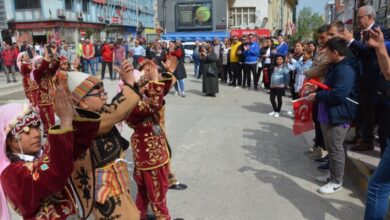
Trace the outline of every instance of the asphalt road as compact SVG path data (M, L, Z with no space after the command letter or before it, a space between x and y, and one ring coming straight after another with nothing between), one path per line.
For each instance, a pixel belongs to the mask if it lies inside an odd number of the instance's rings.
M306 141L310 139L303 136L293 136L291 129L293 120L284 114L279 118L274 118L267 115L271 110L268 95L263 92L229 87L222 84L216 98L204 97L201 92L201 81L192 77L192 65L187 65L188 77L185 81L187 97L174 96L170 93L166 98L167 103L166 122L168 139L173 149L173 166L179 181L187 184L189 188L183 191L168 191L168 205L172 217L181 217L187 220L242 220L276 220L313 219L317 220L330 219L362 219L364 211L364 206L355 187L346 175L344 183L344 189L336 194L323 196L315 192L322 184L315 181L315 177L323 174L315 170L317 164L305 158L302 152L311 144ZM105 79L105 87L112 97L116 89L116 83ZM132 131L124 125L122 133L124 137L129 138ZM288 99L284 97L285 103L281 111L290 109L291 105ZM132 195L136 190L134 182L132 182ZM131 153L127 158L131 161ZM20 97L15 95L10 98Z

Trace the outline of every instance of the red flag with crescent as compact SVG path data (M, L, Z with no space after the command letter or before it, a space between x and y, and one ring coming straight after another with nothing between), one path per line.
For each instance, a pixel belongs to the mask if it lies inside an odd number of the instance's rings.
M294 120L293 129L293 133L294 135L298 135L311 130L314 129L313 121L312 118L312 114L313 102L304 97L293 101L293 108L295 117Z
M307 94L311 92L313 88L311 83L305 83L303 87L302 86L301 95L303 97L292 101L293 105L294 115L293 133L294 135L298 135L311 130L314 129L313 118L312 114L313 102L308 100L305 96Z

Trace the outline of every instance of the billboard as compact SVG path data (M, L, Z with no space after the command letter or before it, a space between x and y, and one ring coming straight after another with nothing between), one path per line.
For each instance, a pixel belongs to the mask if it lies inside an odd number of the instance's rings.
M201 2L186 2L176 4L176 30L205 30L213 28L213 20L212 13L213 15L212 6L212 1L203 1Z

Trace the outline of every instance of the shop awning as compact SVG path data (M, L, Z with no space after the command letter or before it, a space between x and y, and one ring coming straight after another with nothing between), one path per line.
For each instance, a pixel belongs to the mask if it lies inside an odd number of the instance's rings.
M221 40L230 36L228 32L224 31L220 31L218 32L174 32L168 33L162 36L162 39L167 40L175 40L190 41L194 41L198 40L203 41L211 41L215 39L215 38L219 38Z

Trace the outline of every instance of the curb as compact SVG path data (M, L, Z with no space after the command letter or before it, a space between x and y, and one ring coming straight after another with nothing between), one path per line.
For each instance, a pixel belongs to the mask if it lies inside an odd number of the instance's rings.
M360 196L361 201L365 204L366 200L369 179L376 167L376 162L370 161L367 159L366 154L362 154L348 150L345 163L345 174L349 176L354 184L357 188ZM308 132L303 135L306 143L308 143L308 146L311 146L311 141L314 136L314 132ZM389 207L386 219L390 219L390 209ZM379 151L378 147L374 147L376 151ZM378 157L377 160L381 160ZM390 203L390 197L389 199L389 205Z
M348 156L347 155L346 161L345 172L350 178L354 180L353 182L357 187L359 191L360 194L365 198L366 198L368 185L369 177L371 176L370 171L370 170L363 162L358 159L352 158Z
M350 155L350 151L347 151L347 154L345 164L345 174L349 176L352 180L353 184L357 187L362 201L365 202L366 195L367 191L369 177L371 176L370 171L371 169L364 164L361 160L354 158L353 159ZM314 132L309 132L303 134L306 144L307 142L308 146L312 146L312 139L315 135Z

